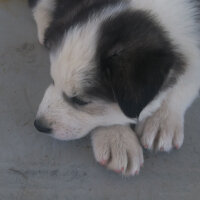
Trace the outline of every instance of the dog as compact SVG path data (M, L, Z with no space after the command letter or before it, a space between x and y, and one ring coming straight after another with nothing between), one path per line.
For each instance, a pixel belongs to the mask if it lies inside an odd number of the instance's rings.
M98 0L28 0L37 26L39 42L48 49L50 56L52 82L46 91L38 110L34 124L39 131L61 140L73 140L83 137L92 132L92 142L95 159L101 164L114 171L128 176L138 174L144 161L142 147L151 150L164 151L168 152L174 148L178 149L182 146L184 138L184 115L187 109L198 95L200 84L200 29L199 17L200 11L200 0L194 0ZM131 129L130 124L136 124L135 132Z

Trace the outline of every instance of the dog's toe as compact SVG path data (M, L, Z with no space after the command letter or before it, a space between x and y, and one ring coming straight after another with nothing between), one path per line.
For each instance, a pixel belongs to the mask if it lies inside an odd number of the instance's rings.
M117 173L121 173L125 175L134 175L139 173L140 169L144 162L142 149L139 143L137 138L132 130L127 126L112 126L114 127L102 128L98 129L93 135L92 137L93 149L95 158L100 164L105 166L109 169L112 170Z
M141 138L141 142L144 148L151 150L162 151L169 152L173 147L178 149L182 146L184 138L183 121L183 116L173 112L173 111L161 107L159 110L143 121L139 123L136 129Z

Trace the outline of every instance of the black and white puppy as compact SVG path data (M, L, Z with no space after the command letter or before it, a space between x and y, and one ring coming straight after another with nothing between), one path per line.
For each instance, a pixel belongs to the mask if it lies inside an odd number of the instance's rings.
M200 87L200 35L198 17L200 1L193 0L74 0L29 0L37 26L39 41L50 50L51 76L54 82L47 88L37 114L35 125L38 130L49 134L55 138L63 140L70 140L80 138L93 131L92 142L96 160L111 169L127 175L132 175L139 173L140 167L143 163L143 154L141 146L136 135L129 126L130 123L137 123L136 131L141 139L141 143L145 148L166 151L170 151L173 147L180 148L183 143L184 135L184 114L197 95Z

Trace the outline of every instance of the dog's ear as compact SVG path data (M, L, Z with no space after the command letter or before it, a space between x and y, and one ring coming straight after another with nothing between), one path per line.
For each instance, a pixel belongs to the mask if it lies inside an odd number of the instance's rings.
M114 55L107 60L106 69L106 75L109 81L116 99L120 106L123 112L129 117L138 117L143 108L156 96L161 88L168 73L173 60L171 56L163 49L139 49L135 52L127 50L125 50L118 54Z
M101 41L101 47L102 51L100 59L101 70L105 79L112 89L114 96L122 110L129 118L138 117L143 108L157 95L163 84L174 62L175 58L170 43L164 36L160 28L156 26L152 20L140 13L132 14L134 13L126 13L116 18L104 25L103 37Z

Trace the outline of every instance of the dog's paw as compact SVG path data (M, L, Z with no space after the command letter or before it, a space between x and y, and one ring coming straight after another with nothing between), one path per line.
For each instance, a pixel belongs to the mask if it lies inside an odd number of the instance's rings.
M162 105L154 114L146 119L138 123L136 130L141 139L141 142L144 148L151 150L155 149L157 151L164 151L169 152L174 146L177 150L178 149L182 146L184 138L184 117L175 110L170 110L166 105Z
M144 162L143 157L143 152L141 147L135 134L129 126L111 126L113 127L98 128L92 136L92 140L94 155L97 162L118 173L121 173L125 175L134 175L139 173L140 169Z

